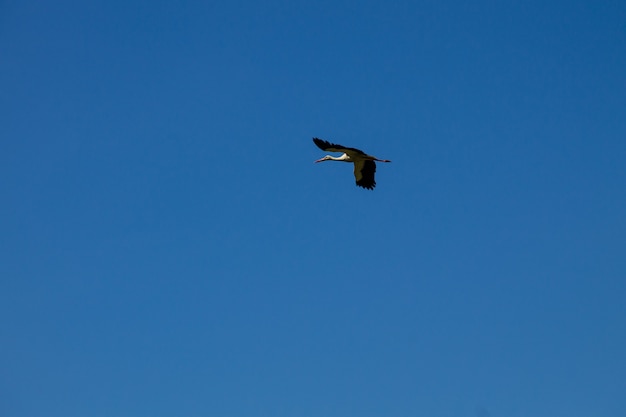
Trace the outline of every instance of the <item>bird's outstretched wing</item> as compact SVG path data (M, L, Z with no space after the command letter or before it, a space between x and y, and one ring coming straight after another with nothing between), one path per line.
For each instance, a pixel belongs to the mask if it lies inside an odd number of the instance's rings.
M356 185L368 189L373 190L376 185L375 179L376 165L374 161L370 160L359 160L354 163L354 173L356 181Z
M346 147L341 145L331 143L327 141L314 137L313 142L321 149L328 152L334 152L362 154L365 155L365 153L359 149Z

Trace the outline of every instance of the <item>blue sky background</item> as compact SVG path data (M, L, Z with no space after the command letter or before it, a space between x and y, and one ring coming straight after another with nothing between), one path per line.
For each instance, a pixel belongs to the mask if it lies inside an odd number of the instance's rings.
M626 3L622 1L277 1L4 1L0 2L0 414L7 417L322 416L624 417L626 410ZM314 135L394 161L379 167L375 192L357 188L348 164L312 162L324 154L310 142Z

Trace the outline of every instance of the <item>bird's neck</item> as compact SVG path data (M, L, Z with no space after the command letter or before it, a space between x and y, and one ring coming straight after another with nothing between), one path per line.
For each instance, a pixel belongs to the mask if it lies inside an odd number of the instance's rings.
M351 160L350 156L344 153L344 154L338 157L329 156L331 157L329 158L336 161L340 161L351 162Z

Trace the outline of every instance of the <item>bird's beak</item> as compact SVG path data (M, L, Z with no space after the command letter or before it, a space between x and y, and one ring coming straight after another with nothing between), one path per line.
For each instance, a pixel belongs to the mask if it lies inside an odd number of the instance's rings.
M318 163L324 161L324 158L320 158L322 159L319 159L313 162Z

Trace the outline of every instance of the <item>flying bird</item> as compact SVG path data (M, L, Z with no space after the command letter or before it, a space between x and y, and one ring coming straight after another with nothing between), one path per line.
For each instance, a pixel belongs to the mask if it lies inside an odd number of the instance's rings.
M316 163L331 160L335 161L354 162L354 174L356 181L356 185L368 189L373 190L376 185L375 178L376 166L375 161L382 162L391 162L390 160L380 159L373 156L369 155L358 149L346 147L338 144L333 144L321 139L313 137L313 142L321 149L328 152L340 152L343 154L338 157L327 155L322 158L315 161Z

